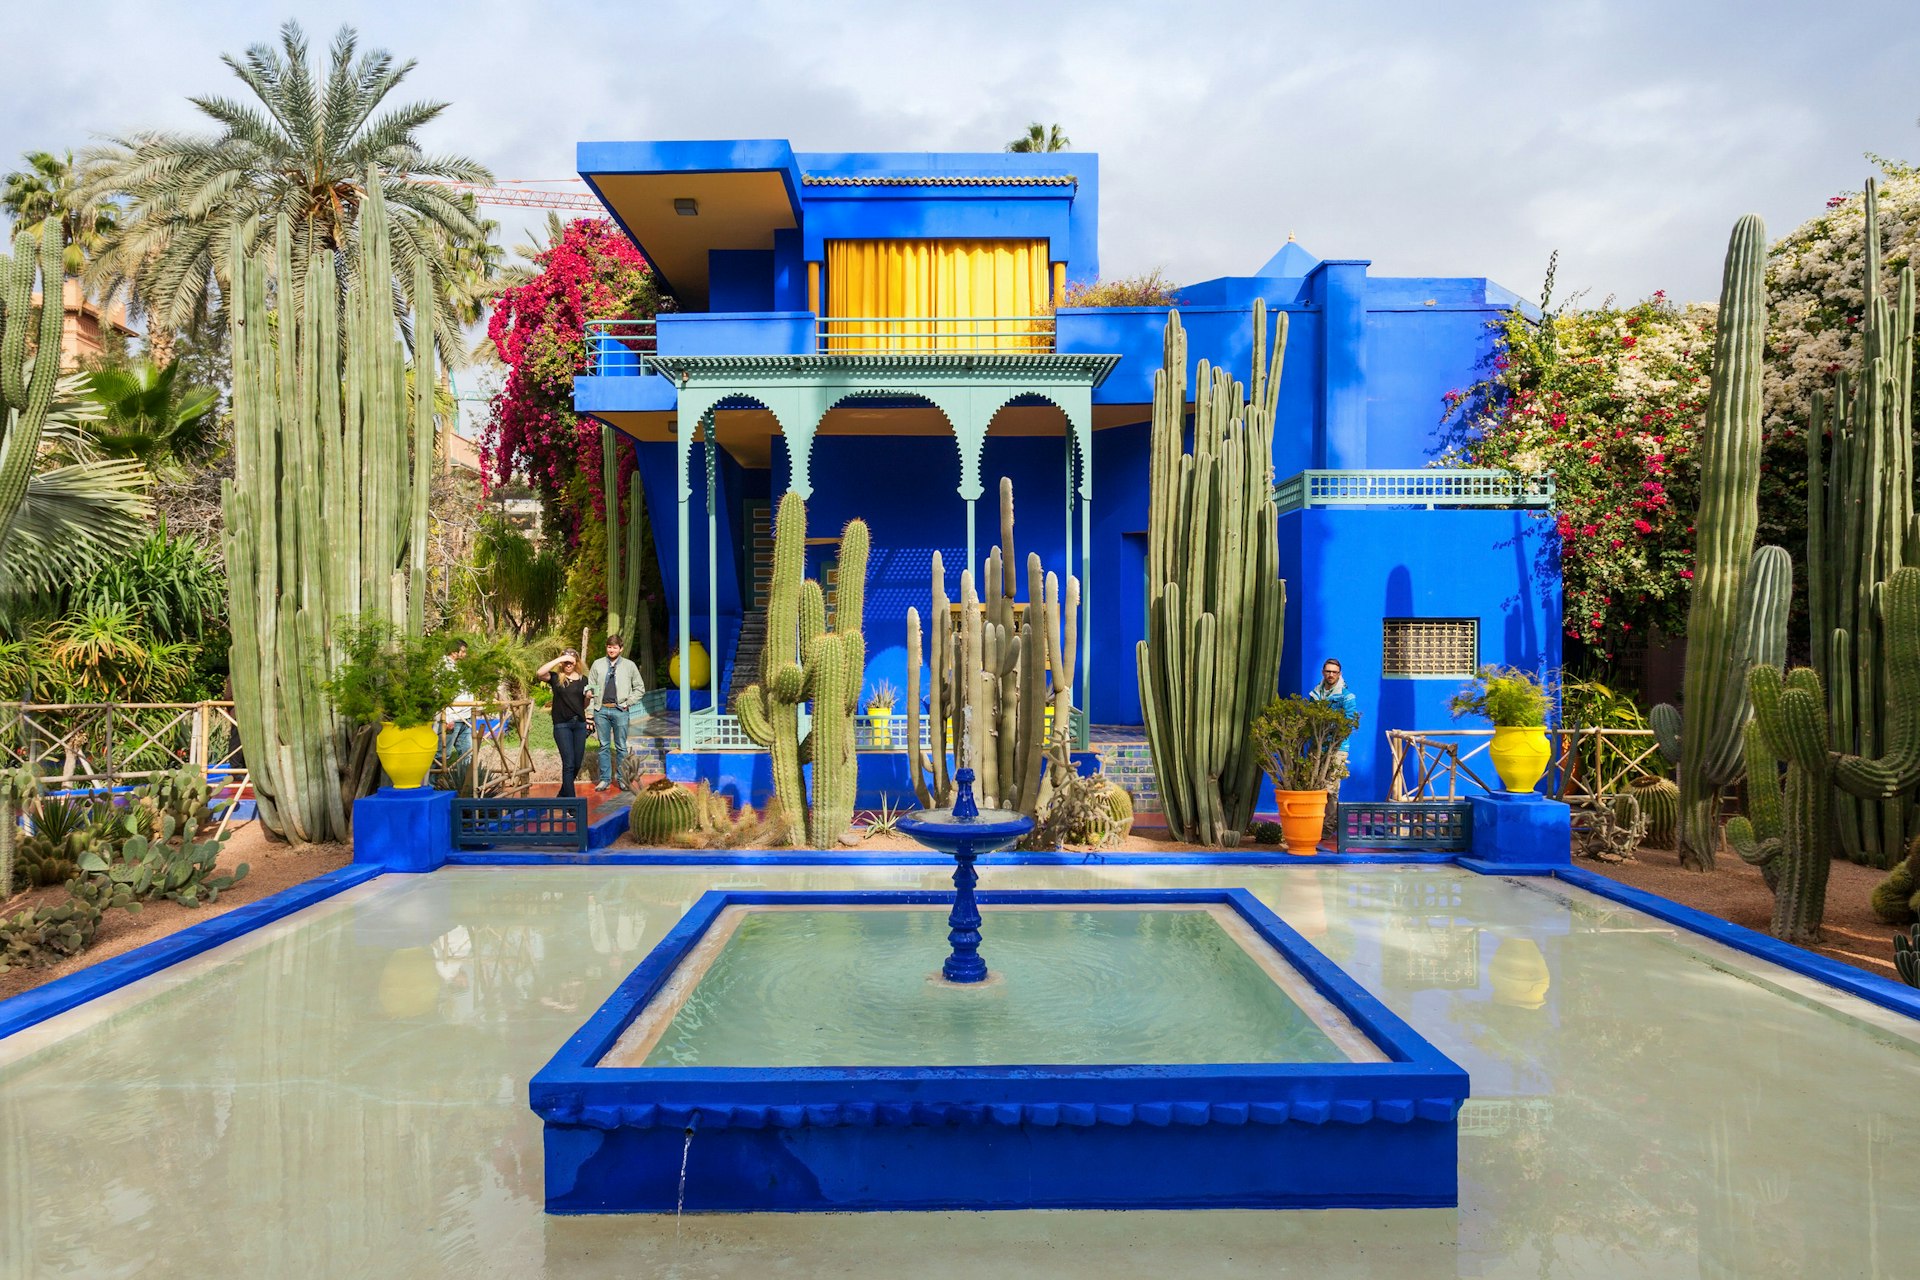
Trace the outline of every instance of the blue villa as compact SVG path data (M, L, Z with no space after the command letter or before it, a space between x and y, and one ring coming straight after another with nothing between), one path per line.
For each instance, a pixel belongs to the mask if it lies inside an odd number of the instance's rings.
M868 521L874 543L867 602L868 678L905 689L905 610L927 608L931 555L942 552L955 596L960 565L978 565L998 535L998 480L1014 481L1020 549L1080 575L1084 588L1076 732L1138 796L1148 788L1133 651L1145 628L1149 421L1166 308L1055 306L1069 287L1098 279L1099 160L1091 153L795 153L784 140L581 143L578 170L659 273L679 308L654 320L596 322L594 369L575 381L575 406L632 439L668 596L673 645L696 639L714 656L712 688L672 691L684 712L668 773L761 790L727 695L755 679L774 502L790 488L808 499L811 573L831 587L838 532L854 516ZM1393 771L1385 731L1449 726L1445 702L1478 664L1559 665L1560 587L1544 509L1551 491L1490 473L1438 470L1445 393L1481 377L1498 315L1520 300L1485 278L1375 278L1364 259L1317 259L1290 239L1252 274L1195 282L1176 291L1191 355L1247 376L1254 299L1291 316L1272 469L1281 499L1281 562L1288 589L1282 692L1310 688L1325 657L1339 657L1364 716L1352 750L1348 798L1385 798ZM889 766L877 751L861 770L886 785Z

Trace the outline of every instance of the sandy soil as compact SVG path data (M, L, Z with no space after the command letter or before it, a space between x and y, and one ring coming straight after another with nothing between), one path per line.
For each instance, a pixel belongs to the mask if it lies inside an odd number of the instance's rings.
M243 861L249 865L248 876L232 889L222 892L214 904L192 908L165 901L144 903L138 912L112 911L106 915L92 945L79 955L45 967L20 967L0 974L0 998L15 995L325 873L344 867L352 860L350 844L312 845L297 852L290 846L270 839L257 821L234 828L220 859L220 870L229 871ZM66 900L64 886L50 886L18 894L3 906L8 917L40 902Z
M1582 858L1577 865L1766 934L1773 911L1773 898L1758 870L1723 848L1713 872L1694 872L1681 867L1674 851L1642 848L1634 862L1611 864ZM1898 978L1892 960L1892 928L1877 921L1869 906L1870 894L1887 873L1839 859L1832 862L1823 927L1824 943L1807 949L1884 977Z

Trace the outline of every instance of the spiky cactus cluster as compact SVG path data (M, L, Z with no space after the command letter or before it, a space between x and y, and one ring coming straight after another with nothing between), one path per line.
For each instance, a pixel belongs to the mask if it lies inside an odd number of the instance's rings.
M1136 647L1142 713L1169 826L1177 838L1213 846L1236 846L1247 827L1258 792L1261 758L1251 742L1250 725L1278 688L1286 588L1278 573L1277 516L1272 480L1272 447L1288 317L1279 314L1269 355L1265 302L1256 299L1253 320L1253 364L1250 389L1202 359L1194 390L1193 453L1184 452L1187 345L1177 312L1168 314L1161 370L1155 374L1148 537L1149 636Z
M276 223L274 267L250 257L244 220L235 227L228 299L232 314L234 477L222 485L235 709L264 824L294 843L345 839L352 799L370 789L379 773L369 730L351 739L320 687L336 664L336 628L346 620L386 620L416 636L423 631L429 494L435 450L433 288L427 255L416 255L413 368L394 316L395 289L381 187L377 178L367 182L355 271L341 308L333 253L315 253L303 281L292 270L293 230L284 215Z
M1744 860L1759 867L1776 898L1770 933L1787 942L1812 942L1819 937L1833 846L1832 787L1826 696L1818 676L1811 668L1798 668L1785 675L1771 666L1755 666L1747 681L1754 714L1746 729L1747 814L1727 823L1728 842ZM1779 767L1785 763L1784 790Z
M1812 661L1827 686L1837 749L1886 758L1886 767L1836 769L1836 781L1849 793L1836 796L1836 824L1842 851L1852 860L1886 868L1899 858L1914 825L1913 788L1920 783L1919 706L1893 692L1920 674L1894 657L1900 640L1881 586L1920 558L1913 506L1912 367L1915 279L1911 264L1902 265L1892 306L1883 295L1877 192L1871 181L1866 187L1865 317L1860 333L1861 364L1856 374L1843 374L1833 392L1814 396L1808 441L1808 606ZM1905 662L1920 664L1910 647Z
M961 616L958 629L951 627L942 556L935 552L931 573L932 634L929 655L930 754L918 749L922 642L919 610L910 607L907 618L908 680L906 704L910 767L917 798L928 808L951 804L955 793L947 756L975 769L975 796L982 806L1012 809L1034 817L1055 776L1072 768L1067 744L1078 643L1079 580L1068 575L1063 603L1059 577L1044 571L1039 555L1030 553L1026 563L1027 608L1018 611L1012 481L1001 478L1001 541L990 550L985 566L986 601L977 598L970 569L960 574Z
M856 702L864 683L863 595L871 540L865 522L855 519L844 528L840 544L838 583L831 631L821 585L805 576L806 510L798 493L788 492L781 500L776 517L774 560L767 610L767 636L762 656L762 679L742 692L737 710L744 733L770 752L775 797L788 824L815 848L831 848L851 828L857 788L855 745ZM800 734L800 709L812 702L812 726L804 740ZM812 765L812 790L809 796L803 765Z
M1748 670L1756 664L1778 668L1784 661L1786 618L1791 595L1791 560L1779 547L1754 548L1758 518L1765 313L1765 229L1760 218L1749 214L1735 224L1724 266L1712 377L1702 435L1701 487L1692 591L1688 616L1688 654L1683 681L1684 731L1679 710L1665 704L1655 707L1650 719L1664 754L1679 768L1678 848L1682 864L1700 870L1713 867L1721 792L1739 774L1745 726L1749 718Z

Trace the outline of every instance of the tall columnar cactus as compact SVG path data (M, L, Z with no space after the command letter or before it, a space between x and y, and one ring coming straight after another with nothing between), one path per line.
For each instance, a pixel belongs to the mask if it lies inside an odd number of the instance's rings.
M1146 730L1170 829L1179 839L1221 846L1237 845L1250 820L1261 775L1249 725L1277 691L1286 588L1278 573L1277 510L1273 497L1272 452L1279 385L1287 332L1287 316L1279 314L1269 356L1265 303L1255 301L1252 384L1246 389L1225 370L1198 363L1194 395L1193 454L1184 453L1187 345L1177 312L1168 314L1161 371L1155 374L1148 542L1149 635L1137 647L1138 679Z
M1791 563L1779 548L1753 549L1758 519L1765 311L1765 229L1759 217L1748 214L1735 224L1725 261L1711 383L1702 438L1701 483L1683 691L1685 727L1674 707L1655 707L1652 722L1664 752L1678 767L1680 795L1678 847L1681 864L1701 871L1713 867L1721 792L1739 774L1744 731L1750 712L1747 676L1752 665L1779 666L1784 660L1786 614L1791 596Z
M1019 580L1015 572L1013 491L1010 479L1001 478L1001 540L988 554L985 567L986 600L976 597L971 570L960 573L961 623L957 633L951 626L943 558L934 553L930 597L933 631L928 660L931 753L920 751L921 619L916 607L907 613L908 680L906 713L911 775L917 798L926 808L948 805L955 799L947 755L976 771L975 795L981 805L1035 814L1058 771L1072 768L1068 744L1072 707L1072 680L1078 649L1079 581L1069 575L1063 604L1059 577L1045 571L1037 553L1026 557L1026 609L1016 609Z
M336 627L354 619L386 620L416 635L423 629L428 498L435 440L432 398L435 384L430 266L418 256L414 296L426 303L412 319L415 356L410 394L407 352L394 316L391 254L379 183L369 180L355 272L341 308L333 254L314 254L304 282L291 269L292 228L283 216L276 226L274 266L249 257L245 224L236 226L232 251L234 477L222 485L236 715L263 821L270 830L296 843L345 839L352 798L372 786L378 769L368 728L350 737L319 687L335 663ZM278 299L277 315L268 311L269 292Z
M0 438L0 552L5 550L40 456L42 438L58 381L63 319L62 309L51 302L64 278L61 236L50 230L42 236L37 257L33 235L23 231L15 237L12 259L6 263L5 291L0 296ZM45 304L39 309L37 333L32 305L36 260L39 267ZM54 359L34 359L38 353L55 353Z
M1770 930L1775 937L1792 943L1818 940L1833 849L1832 787L1826 697L1817 673L1801 667L1784 676L1775 667L1756 666L1748 677L1753 714L1745 732L1747 815L1730 820L1727 827L1728 842L1743 859L1759 867L1776 898ZM1784 791L1779 774L1782 761L1787 766Z
M1808 442L1808 604L1812 661L1827 686L1836 748L1866 757L1888 756L1894 772L1836 771L1836 779L1850 794L1836 795L1836 821L1842 850L1852 860L1886 868L1899 859L1914 825L1913 789L1920 780L1911 751L1917 711L1911 701L1892 696L1895 684L1913 679L1913 670L1896 671L1898 637L1883 587L1919 554L1915 547L1912 373L1915 279L1911 263L1901 267L1893 306L1883 296L1877 191L1870 181L1865 194L1866 225L1865 307L1858 372L1842 375L1833 393L1814 396Z
M843 529L832 631L828 630L824 598L818 583L805 578L806 511L800 495L789 491L781 500L777 514L773 572L767 607L767 635L762 657L762 679L742 692L737 709L743 729L751 740L770 751L775 796L791 831L803 831L813 848L832 848L851 826L857 786L855 747L856 703L864 677L863 598L869 548L868 530L863 521L852 521ZM809 700L812 704L811 728L804 740L800 735L800 710ZM812 793L809 797L802 766L812 765Z

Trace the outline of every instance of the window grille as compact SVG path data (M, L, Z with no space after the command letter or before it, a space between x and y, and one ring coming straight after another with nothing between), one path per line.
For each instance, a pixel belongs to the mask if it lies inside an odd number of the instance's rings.
M1473 618L1434 619L1430 618L1389 618L1383 620L1383 652L1382 675L1389 677L1467 677L1473 675L1478 665L1478 620Z

